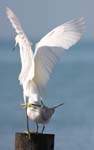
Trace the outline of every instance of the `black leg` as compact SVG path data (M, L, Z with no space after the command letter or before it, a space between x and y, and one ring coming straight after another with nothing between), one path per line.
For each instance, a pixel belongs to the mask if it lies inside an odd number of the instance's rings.
M45 127L45 125L43 125L42 132L43 134Z
M29 135L29 139L30 138L30 134L29 125L29 121L27 113L27 104L26 107L26 123L27 131ZM28 99L26 97L26 103L28 103Z
M26 123L28 134L30 132L29 129L29 122L27 112L27 106L26 108Z
M39 128L38 123L36 123L37 129L36 133L37 132L38 134L38 130Z

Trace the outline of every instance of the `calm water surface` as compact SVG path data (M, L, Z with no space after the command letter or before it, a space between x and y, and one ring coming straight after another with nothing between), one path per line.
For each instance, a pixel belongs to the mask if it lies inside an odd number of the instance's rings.
M47 87L46 96L44 100L45 104L49 106L52 106L59 103L63 101L66 104L58 110L57 110L49 124L46 127L45 133L55 133L55 150L94 150L94 42L84 42L78 44L70 49L70 51L66 51L59 65L57 65L54 71L54 75L52 76L50 81ZM3 42L0 46L0 104L0 150L13 150L14 148L15 132L23 131L26 130L25 118L25 114L20 105L23 101L22 94L22 89L19 84L18 80L18 76L20 71L20 60L18 47L15 52L12 52L13 42ZM34 123L30 122L30 127L32 130L36 130ZM41 126L40 129L41 131Z

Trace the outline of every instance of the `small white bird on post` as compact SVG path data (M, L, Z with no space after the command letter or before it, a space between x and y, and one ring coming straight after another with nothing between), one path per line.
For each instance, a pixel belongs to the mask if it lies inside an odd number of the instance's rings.
M21 70L19 77L20 84L22 85L23 89L23 95L25 104L27 102L31 103L34 102L40 103L39 102L39 101L41 98L42 97L43 98L44 91L51 74L56 63L62 58L64 51L68 49L75 44L80 40L83 34L85 27L85 22L83 17L77 18L63 24L57 27L50 32L41 39L37 44L35 50L34 54L32 50L32 45L29 41L23 30L21 25L18 19L14 13L8 7L6 12L9 19L17 35L16 34L15 41L16 41L15 46L18 44L20 49L20 54L22 67ZM27 127L29 132L28 121L28 117L32 119L30 111L30 109L28 113L28 109L26 107L27 117ZM28 101L26 100L28 97Z
M30 119L36 123L37 127L37 131L38 133L39 125L37 124L42 124L43 125L42 132L42 134L45 128L45 124L47 124L50 120L56 109L57 108L65 104L63 103L62 103L53 107L48 107L45 105L44 104L42 100L40 103L40 104L36 102L34 103L30 103L30 102L22 104L23 108L27 108L27 114L29 118Z

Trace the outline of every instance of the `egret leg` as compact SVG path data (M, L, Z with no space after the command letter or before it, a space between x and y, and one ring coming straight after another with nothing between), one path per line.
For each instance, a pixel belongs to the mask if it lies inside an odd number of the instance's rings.
M45 125L43 125L42 132L43 134L45 127Z
M30 133L29 126L29 121L27 113L27 105L26 107L26 124L28 133Z
M37 131L36 132L38 133L39 126L37 122L36 124L37 128Z
M27 104L26 106L26 123L27 131L30 139L30 134L29 125L29 121L27 113ZM28 101L28 99L26 97L26 104Z

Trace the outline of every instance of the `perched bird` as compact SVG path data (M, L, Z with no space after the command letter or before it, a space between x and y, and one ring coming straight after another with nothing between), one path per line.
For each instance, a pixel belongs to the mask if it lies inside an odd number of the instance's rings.
M6 11L9 20L15 30L16 34L15 41L15 47L17 44L19 45L21 62L22 66L21 71L19 77L20 84L21 84L23 88L23 92L24 102L27 103L27 102L32 103L36 102L39 103L39 100L43 99L44 93L45 88L49 79L50 79L51 74L56 63L62 58L64 51L68 49L75 44L80 40L83 34L85 27L85 22L83 17L77 18L63 24L57 27L51 31L46 35L37 43L35 48L35 52L33 53L32 49L32 45L30 41L28 39L22 28L22 27L18 19L14 13L8 7ZM27 121L27 129L28 127L28 117L32 119L30 111L32 109L28 110L26 107Z
M63 105L65 103L62 103L56 106L50 108L45 105L44 104L42 100L40 104L38 103L40 102L36 103L38 102L33 103L35 102L31 103L28 102L21 105L24 106L25 109L27 106L27 114L29 118L30 119L36 123L37 127L37 131L38 133L39 125L37 124L43 124L42 132L42 134L45 128L45 124L47 124L50 120L56 109L57 108Z

